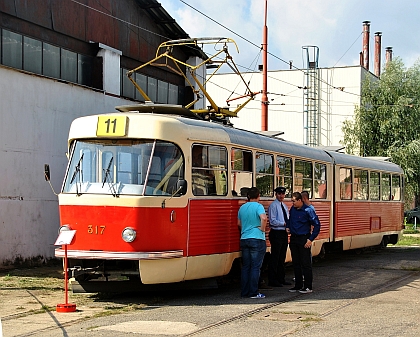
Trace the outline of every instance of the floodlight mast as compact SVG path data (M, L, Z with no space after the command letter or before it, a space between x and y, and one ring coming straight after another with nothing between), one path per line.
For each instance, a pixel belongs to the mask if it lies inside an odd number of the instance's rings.
M228 51L228 44L232 44L236 47L236 51L239 53L238 47L235 41L229 38L214 37L212 38L198 38L174 40L164 42L158 47L155 58L140 66L125 73L138 91L146 101L151 101L147 94L141 88L132 77L133 73L147 66L164 67L179 75L183 76L195 95L196 98L185 106L188 109L197 114L211 114L221 118L230 117L237 117L238 112L250 101L254 99L259 92L252 92L237 67ZM247 98L247 100L232 111L226 108L219 107L211 97L205 88L206 84L224 64L228 65L234 73L240 77L246 88L246 94L233 99ZM173 56L173 51L174 47L188 46L199 47L199 45L208 45L206 44L223 45L214 55L210 56L198 65L190 65L180 60ZM196 74L196 69L210 64L216 67L213 72L201 81ZM189 109L202 98L201 94L206 97L210 105L207 109ZM198 86L197 90L191 80L187 76L186 71L188 71L193 81ZM182 71L181 66L185 66L186 72ZM221 53L225 56L220 57ZM217 57L221 58L216 60Z

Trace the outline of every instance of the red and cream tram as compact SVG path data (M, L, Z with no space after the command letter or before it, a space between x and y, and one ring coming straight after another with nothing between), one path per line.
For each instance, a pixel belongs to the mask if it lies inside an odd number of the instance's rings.
M229 273L234 260L240 257L237 211L246 200L246 189L255 185L261 190L261 201L266 208L274 199L273 191L276 186L287 187L286 203L291 206L290 198L293 191L308 190L321 222L321 231L312 248L314 257L330 244L345 250L397 242L402 230L403 218L403 173L400 167L389 162L363 158L309 147L203 120L185 108L167 105L144 104L117 108L120 112L77 118L71 125L69 136L69 162L59 199L61 230L77 230L73 242L68 247L69 264L77 280L88 280L117 273L132 278L139 278L143 284L169 283L220 276ZM56 257L64 257L64 248L56 249Z

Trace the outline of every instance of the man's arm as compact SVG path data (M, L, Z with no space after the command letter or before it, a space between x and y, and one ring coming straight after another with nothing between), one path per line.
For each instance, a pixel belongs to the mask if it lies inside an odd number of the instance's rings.
M307 214L308 214L310 223L312 227L312 232L310 236L305 245L305 248L310 248L312 243L318 235L320 231L320 222L318 217L316 213L312 208L308 207L306 210Z
M268 211L268 215L269 223L273 226L283 226L284 224L277 220L277 214L278 210L274 202L269 206Z
M261 224L260 228L264 233L266 228L267 222L267 217L265 213L261 214L260 215L260 220Z

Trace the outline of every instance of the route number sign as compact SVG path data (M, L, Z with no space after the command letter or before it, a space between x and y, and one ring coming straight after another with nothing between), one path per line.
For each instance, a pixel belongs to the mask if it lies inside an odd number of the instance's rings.
M127 122L128 116L98 116L97 130L96 135L98 136L113 137L117 137L126 136L127 132Z

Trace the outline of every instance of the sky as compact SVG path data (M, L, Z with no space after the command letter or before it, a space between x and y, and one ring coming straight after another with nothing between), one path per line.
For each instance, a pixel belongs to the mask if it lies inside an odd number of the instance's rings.
M420 57L420 38L418 37L420 29L420 1L413 0L294 0L267 0L268 55L268 70L276 70L289 69L289 61L293 61L293 66L300 69L306 67L306 55L302 47L307 46L317 46L319 50L318 67L331 67L359 65L359 54L362 50L362 38L363 21L370 21L370 71L374 71L374 36L376 32L382 32L381 69L385 61L385 47L393 47L393 59L400 57L406 67L411 67ZM234 39L239 48L239 55L233 47L229 47L229 51L241 71L258 70L257 65L262 63L260 51L264 21L265 0L158 0L164 8L191 37L222 37ZM207 46L204 51L214 54Z

